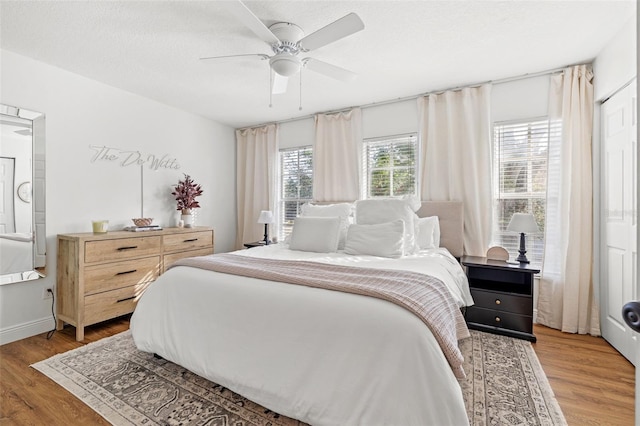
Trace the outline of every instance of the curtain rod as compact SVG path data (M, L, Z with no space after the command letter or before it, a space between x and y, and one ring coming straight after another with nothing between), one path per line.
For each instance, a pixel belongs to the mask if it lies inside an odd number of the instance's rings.
M294 117L278 121L269 122L247 127L240 129L248 129L257 128L273 124L280 124L309 119L318 114L333 114L348 111L355 108L363 109L377 106L381 106L394 103L401 102L413 99L417 99L422 96L426 96L435 94L439 94L450 91L460 90L464 88L469 88L478 87L487 84L502 84L529 78L558 73L567 68L579 64L575 64L564 67L547 70L533 73L529 73L517 76L481 82L460 86L456 86L444 89L436 90L416 95L386 100L387 101L374 102L359 106L352 106L334 110L313 113L302 117Z

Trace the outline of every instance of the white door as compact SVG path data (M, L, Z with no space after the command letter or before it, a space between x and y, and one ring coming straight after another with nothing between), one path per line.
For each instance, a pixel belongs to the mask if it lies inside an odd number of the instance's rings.
M636 201L637 179L637 131L636 90L634 82L618 92L602 104L601 112L602 144L601 169L601 243L600 252L601 322L603 337L631 362L636 363L635 350L637 334L631 331L622 318L622 305L631 300L637 300L640 296L636 290L637 274L636 268L637 250L636 238L637 228Z
M14 174L15 158L0 157L0 233L11 233L15 232L14 201Z

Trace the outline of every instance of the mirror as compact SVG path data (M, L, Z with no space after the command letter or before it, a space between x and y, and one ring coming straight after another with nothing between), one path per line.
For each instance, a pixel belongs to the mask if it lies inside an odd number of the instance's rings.
M15 107L0 104L0 284L6 284L37 279L45 276L46 256L45 208L45 123L44 114Z

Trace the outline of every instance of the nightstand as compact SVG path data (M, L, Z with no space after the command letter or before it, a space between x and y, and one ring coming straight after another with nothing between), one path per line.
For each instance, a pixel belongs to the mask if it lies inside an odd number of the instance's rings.
M245 248L250 248L262 246L266 246L265 245L264 241L255 241L257 242L244 243ZM277 244L272 242L268 245L275 244Z
M535 342L536 338L533 333L533 278L540 270L527 264L510 264L503 261L490 260L483 257L464 256L460 261L466 268L471 292L475 305L466 309L465 318L469 328L523 339Z

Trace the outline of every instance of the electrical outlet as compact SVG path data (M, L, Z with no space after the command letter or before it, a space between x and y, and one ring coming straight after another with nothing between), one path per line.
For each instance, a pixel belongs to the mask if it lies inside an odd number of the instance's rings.
M44 288L42 294L42 300L44 300L49 299L53 297L53 289L49 288Z

